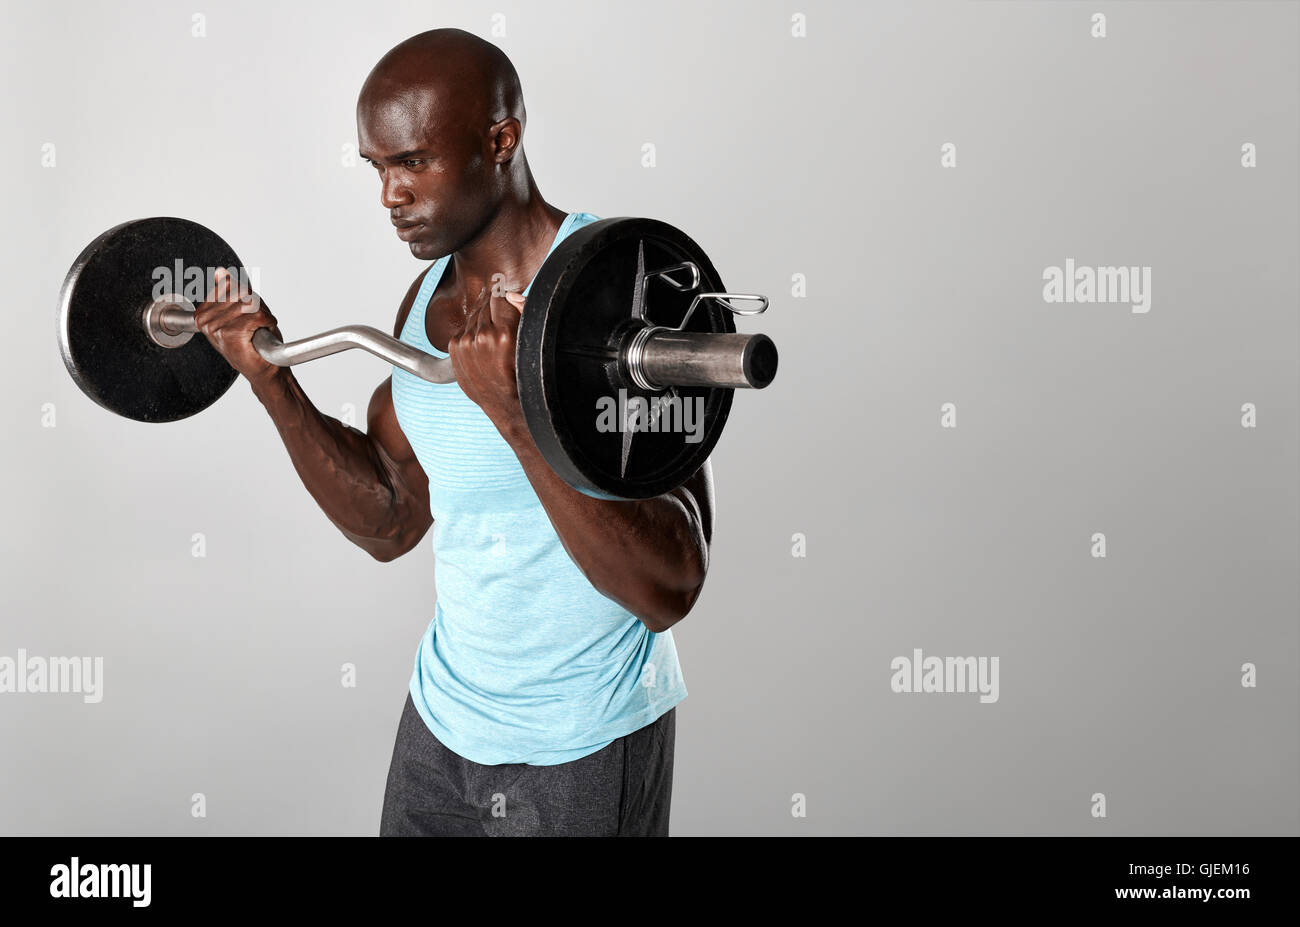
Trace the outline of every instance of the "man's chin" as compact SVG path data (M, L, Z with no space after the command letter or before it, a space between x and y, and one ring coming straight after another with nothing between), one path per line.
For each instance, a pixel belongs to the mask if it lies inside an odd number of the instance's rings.
M419 260L426 261L436 260L446 255L441 250L437 245L424 241L417 240L407 243L412 256Z

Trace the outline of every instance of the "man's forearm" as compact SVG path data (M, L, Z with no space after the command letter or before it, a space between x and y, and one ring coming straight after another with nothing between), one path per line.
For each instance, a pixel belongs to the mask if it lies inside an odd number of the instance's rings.
M289 367L253 384L253 392L271 417L303 483L328 518L348 539L378 559L389 560L410 549L402 528L410 523L402 514L409 501L399 493L373 442L363 433L321 413L306 396Z
M653 631L662 632L686 615L697 598L707 571L708 546L702 530L700 513L689 492L678 491L644 500L613 501L591 498L565 483L546 462L521 421L500 431L515 452L567 552L596 589L634 614Z

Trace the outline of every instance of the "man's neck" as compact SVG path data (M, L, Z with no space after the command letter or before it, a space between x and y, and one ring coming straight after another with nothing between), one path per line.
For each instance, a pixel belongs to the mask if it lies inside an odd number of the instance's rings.
M494 275L502 273L506 290L521 290L528 284L544 260L566 215L563 211L546 203L534 186L522 200L508 199L481 233L471 242L456 252L452 258L454 276L464 296L469 299L489 285Z

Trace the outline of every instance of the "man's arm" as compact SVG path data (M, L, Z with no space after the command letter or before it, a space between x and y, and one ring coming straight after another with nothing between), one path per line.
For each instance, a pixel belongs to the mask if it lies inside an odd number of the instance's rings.
M528 432L519 399L515 369L515 344L523 297L514 292L505 297L485 288L460 333L449 340L449 352L460 388L486 413L515 452L567 553L596 589L634 614L652 631L664 632L687 614L698 598L707 572L713 524L713 484L708 461L688 481L674 491L646 500L604 500L590 497L565 483L548 465Z
M305 394L290 368L268 364L251 345L253 331L268 326L278 335L275 319L254 294L249 301L232 298L228 275L195 313L197 325L213 346L247 379L276 426L301 481L329 519L350 540L378 560L388 562L415 547L431 525L427 478L396 420L389 377L374 392L368 410L368 432L364 433L318 411ZM398 333L420 285L417 277L399 308Z
M652 631L663 632L682 619L692 608L702 588L707 571L713 523L713 483L710 462L706 462L687 482L673 491L645 500L614 501L591 498L565 483L546 462L522 421L502 432L519 459L568 554L595 588L637 616Z

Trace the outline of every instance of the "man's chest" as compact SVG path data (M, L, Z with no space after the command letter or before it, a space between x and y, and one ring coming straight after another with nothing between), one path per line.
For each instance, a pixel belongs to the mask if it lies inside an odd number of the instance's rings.
M453 287L443 288L441 283L430 299L425 312L425 335L431 345L440 352L447 353L449 340L463 330L468 311L464 297Z

